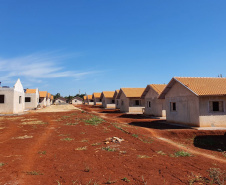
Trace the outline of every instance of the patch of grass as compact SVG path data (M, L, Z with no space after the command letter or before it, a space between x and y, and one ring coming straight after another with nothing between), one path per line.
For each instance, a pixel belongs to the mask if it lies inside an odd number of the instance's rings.
M210 180L204 177L195 175L192 174L192 178L189 179L188 182L189 185L194 185L192 184L197 183L204 184L202 183L209 184Z
M38 154L42 154L45 155L46 153L46 151L39 151Z
M77 125L79 124L77 123L66 123L66 125L72 126Z
M117 180L113 180L113 181L109 179L105 184L113 184L117 182Z
M62 116L61 119L65 119L70 118L70 116Z
M66 138L61 139L61 141L71 141L75 139L71 138L68 137Z
M83 146L85 147L79 147L74 150L87 150L87 146Z
M133 137L138 138L138 135L136 134L132 134Z
M156 153L162 155L167 155L162 151L156 151Z
M145 181L143 175L142 176L142 183L145 185L147 185L147 181Z
M120 151L121 154L126 154L128 152L124 151Z
M6 163L0 162L0 167L4 166L5 164Z
M113 152L117 150L116 148L112 148L108 146L107 147L103 147L102 150L104 150L108 151Z
M191 154L185 151L178 151L174 153L175 157L190 157L191 155Z
M29 171L31 172L26 172L27 175L43 175L43 173L36 171Z
M149 144L153 142L153 139L140 139L141 141L145 143L149 143Z
M84 139L79 142L88 142L88 140Z
M83 134L83 135L87 133L83 132L79 133L82 134Z
M56 180L57 184L57 185L61 185L63 184L59 182L61 181Z
M37 125L48 124L48 122L38 121L40 120L36 121L33 121L23 122L20 124L27 125Z
M222 152L222 154L225 158L226 156L226 151Z
M117 126L117 124L116 123L112 123L114 127L120 130L125 133L130 134L130 132L126 131L127 130L120 128L122 127Z
M224 185L224 183L226 180L226 171L223 171L218 168L211 168L207 171L209 172L209 176L211 180L210 181L211 184L215 184Z
M97 146L103 144L101 143L94 143L90 145L94 146Z
M141 158L152 158L150 156L144 155L139 155L136 157Z
M127 178L125 177L122 179L120 179L126 182L130 182L131 181Z
M26 139L33 138L33 136L24 135L24 136L13 137L12 139Z
M95 116L93 116L93 117L87 120L84 121L89 125L97 125L101 124L104 120L102 118Z

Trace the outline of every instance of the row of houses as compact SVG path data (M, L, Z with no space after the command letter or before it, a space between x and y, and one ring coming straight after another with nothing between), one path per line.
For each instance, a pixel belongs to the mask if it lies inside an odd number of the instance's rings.
M37 89L24 89L20 79L18 79L14 86L11 88L7 86L4 86L0 87L0 114L15 114L23 112L28 109L35 109L39 107L41 108L52 105L53 103L53 96L49 93L46 91L40 91Z
M146 86L146 88L120 88L119 90L111 91L104 91L100 93L94 93L91 95L84 96L84 103L91 105L101 105L105 108L113 108L120 109L121 112L132 113L139 113L159 117L165 117L168 122L178 123L190 126L205 127L226 127L226 78L196 77L173 77L168 84L151 84Z

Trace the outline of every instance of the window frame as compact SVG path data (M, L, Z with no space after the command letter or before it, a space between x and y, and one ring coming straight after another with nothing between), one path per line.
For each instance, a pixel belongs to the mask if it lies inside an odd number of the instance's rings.
M0 96L3 96L3 102L0 102L0 104L5 104L5 96L6 95L2 94Z
M25 103L27 103L31 102L31 97L26 97L25 98ZM28 99L29 98L30 101L26 101L26 99Z
M177 112L177 107L176 102L170 102L170 112ZM174 105L175 105L175 106L174 107ZM174 110L174 108L175 108L175 109Z

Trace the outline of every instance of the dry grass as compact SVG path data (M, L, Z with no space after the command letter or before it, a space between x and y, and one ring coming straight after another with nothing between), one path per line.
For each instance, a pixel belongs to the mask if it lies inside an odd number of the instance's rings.
M24 135L24 136L13 137L12 139L24 139L33 138L33 136Z

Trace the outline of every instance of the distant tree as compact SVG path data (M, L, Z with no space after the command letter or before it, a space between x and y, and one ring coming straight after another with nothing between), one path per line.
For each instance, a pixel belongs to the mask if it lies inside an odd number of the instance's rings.
M87 95L85 94L76 94L75 97L77 96L78 97L82 98Z
M56 93L58 94L54 95L54 100L60 97L61 97L60 93Z

